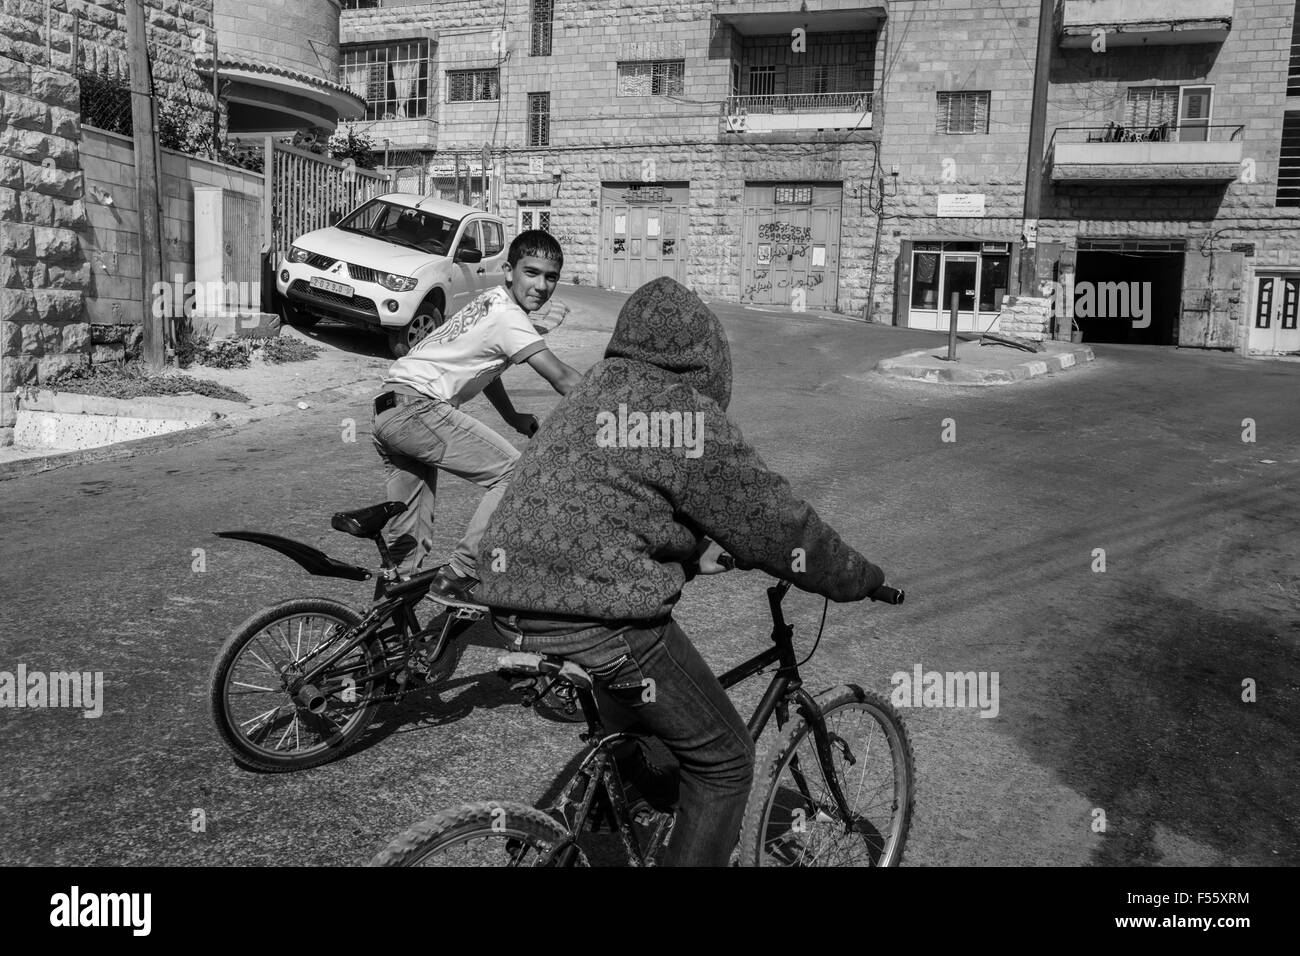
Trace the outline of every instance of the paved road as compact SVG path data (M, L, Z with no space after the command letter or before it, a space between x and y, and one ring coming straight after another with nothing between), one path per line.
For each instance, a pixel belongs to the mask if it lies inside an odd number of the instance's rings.
M905 712L916 746L919 786L908 864L1298 863L1300 859L1292 760L1300 724L1296 648L1300 630L1300 366L1173 350L1100 345L1096 366L1003 390L951 391L869 375L875 360L938 340L936 336L831 319L722 308L737 367L733 414L748 436L836 528L910 591L904 608L832 604L823 645L807 671L815 687L851 679L886 693L895 671L996 671L1000 680L999 714L919 707ZM312 579L272 552L211 537L212 530L252 527L299 538L363 562L367 545L328 530L331 512L380 500L379 467L368 440L369 419L361 405L323 408L252 424L236 434L130 461L86 465L0 484L0 668L104 670L106 707L99 720L60 711L0 710L0 864L359 864L407 825L448 804L482 797L537 799L577 747L573 727L546 722L517 706L491 674L492 651L475 647L439 699L391 712L359 753L334 765L295 775L252 775L233 766L207 720L205 690L212 659L227 633L258 606L306 592L366 601L366 585ZM767 630L759 576L734 574L700 580L689 588L679 616L717 667L756 651ZM473 489L446 482L438 544L449 548L470 514ZM549 408L555 396L526 370L510 373L518 407ZM816 628L821 600L793 594L790 617L805 635ZM575 337L577 366L593 362L605 337L598 323ZM356 418L360 440L343 443L341 420ZM1241 420L1255 419L1258 442L1243 444ZM1257 681L1257 703L1242 702L1243 679ZM190 831L194 808L206 812L207 832ZM194 548L206 548L206 572L192 571ZM944 419L954 420L956 442L941 441ZM1097 548L1105 549L1106 572L1091 571ZM751 704L758 688L745 686L736 698ZM597 304L619 298L582 289Z

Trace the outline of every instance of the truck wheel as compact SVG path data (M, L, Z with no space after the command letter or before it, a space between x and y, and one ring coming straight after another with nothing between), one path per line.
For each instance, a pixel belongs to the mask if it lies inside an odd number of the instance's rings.
M399 358L408 354L410 350L431 332L441 326L445 320L441 309L432 301L426 300L419 308L410 323L401 329L395 329L388 332L389 347L393 356Z

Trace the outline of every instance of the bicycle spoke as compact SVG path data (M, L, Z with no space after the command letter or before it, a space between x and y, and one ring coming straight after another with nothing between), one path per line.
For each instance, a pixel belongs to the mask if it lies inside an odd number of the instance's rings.
M267 692L276 693L280 692L283 688L276 688L264 687L257 685L248 684L240 681L232 681L231 685L237 687L249 688L249 692Z

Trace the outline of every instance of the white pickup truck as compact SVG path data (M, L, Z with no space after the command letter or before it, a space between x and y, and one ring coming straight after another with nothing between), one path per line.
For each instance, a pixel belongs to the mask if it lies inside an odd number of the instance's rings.
M277 268L276 279L284 322L305 327L325 317L386 332L392 354L398 358L482 291L501 282L507 247L505 220L475 208L415 194L393 193L370 199L332 226L299 236Z

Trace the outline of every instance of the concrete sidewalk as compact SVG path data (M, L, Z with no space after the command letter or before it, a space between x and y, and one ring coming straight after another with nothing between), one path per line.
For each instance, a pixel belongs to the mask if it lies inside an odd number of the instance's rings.
M300 413L334 403L356 403L377 394L392 360L383 336L325 321L310 330L283 327L280 335L316 343L324 350L312 360L271 365L255 358L249 368L221 369L196 365L182 371L185 375L234 388L249 398L243 403L189 393L124 400L71 392L43 391L34 408L73 415L151 419L165 418L165 406L176 406L176 418L189 420L191 424L166 433L78 449L58 449L14 446L0 447L0 480L28 475L67 465L123 458L198 441L241 424L282 415ZM565 302L569 310L561 325L546 335L551 349L570 357L577 354L597 361L607 342L624 295L611 300L611 292L562 285L538 318L545 321L556 303Z
M946 385L973 386L1004 385L1081 366L1094 360L1093 350L1085 345L1051 341L1045 342L1046 352L1032 353L997 344L981 345L978 341L960 342L956 348L957 362L946 361L947 346L910 352L877 363L875 371L886 376Z

